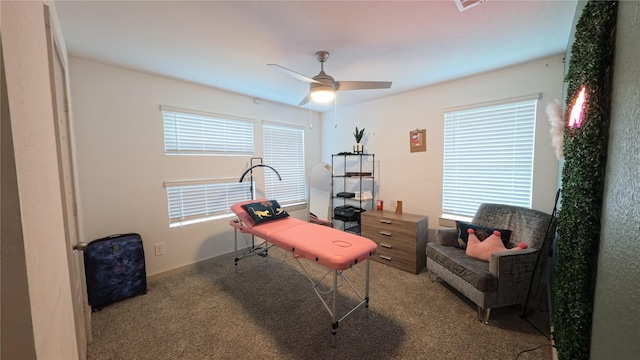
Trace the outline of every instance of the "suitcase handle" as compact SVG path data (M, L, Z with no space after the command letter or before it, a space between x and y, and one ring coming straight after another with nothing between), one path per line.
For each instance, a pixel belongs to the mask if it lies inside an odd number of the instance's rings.
M84 251L88 245L87 243L82 242L78 242L78 243L73 245L73 250Z
M86 245L89 246L95 243L99 242L106 241L116 238L128 236L141 236L137 233L124 233L120 234L114 234L101 238L93 240Z

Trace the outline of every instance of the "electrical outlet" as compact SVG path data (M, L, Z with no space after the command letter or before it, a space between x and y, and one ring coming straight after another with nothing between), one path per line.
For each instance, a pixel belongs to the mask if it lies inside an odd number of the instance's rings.
M165 248L164 243L157 243L159 244L155 244L155 254L156 256L160 256L165 254Z

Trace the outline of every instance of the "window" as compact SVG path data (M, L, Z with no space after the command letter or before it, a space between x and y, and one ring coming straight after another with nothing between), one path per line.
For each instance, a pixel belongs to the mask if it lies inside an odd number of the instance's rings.
M265 196L270 199L275 199L281 204L289 204L298 203L306 201L306 189L304 155L304 129L297 127L286 126L266 123L263 125L264 141L264 163L276 169L283 180L280 181L275 173L265 168Z
M183 110L179 110L162 106L164 129L165 155L253 155L254 148L253 121L250 120Z
M516 205L531 208L531 196L536 109L537 99L530 98L513 102L448 112L444 116L444 156L442 217L453 219L472 217L481 203L488 202Z
M170 227L180 226L205 221L231 214L231 205L241 201L251 199L250 186L250 182L243 182L241 183L236 180L212 180L210 181L180 182L171 182L165 184L167 192Z

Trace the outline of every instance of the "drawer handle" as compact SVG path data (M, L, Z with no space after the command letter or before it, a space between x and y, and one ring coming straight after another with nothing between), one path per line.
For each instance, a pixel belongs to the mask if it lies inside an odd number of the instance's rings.
M380 255L380 258L384 260L391 261L391 257L382 255Z
M393 235L389 232L383 231L378 232L380 233L380 235L391 237L389 236Z
M380 246L385 248L390 249L392 248L392 245L383 243L380 243Z
M383 219L378 220L382 223L387 224L392 224L392 221L391 220Z

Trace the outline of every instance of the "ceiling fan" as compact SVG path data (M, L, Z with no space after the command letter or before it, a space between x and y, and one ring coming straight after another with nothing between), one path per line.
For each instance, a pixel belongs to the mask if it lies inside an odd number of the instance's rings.
M327 51L319 51L315 53L316 59L321 63L321 70L319 74L311 78L288 69L276 64L267 64L267 65L299 80L310 83L310 89L309 93L298 105L303 105L307 103L312 99L318 102L329 102L334 99L336 91L351 90L376 89L383 89L390 88L392 83L384 81L335 81L333 77L324 73L324 64L330 55Z

